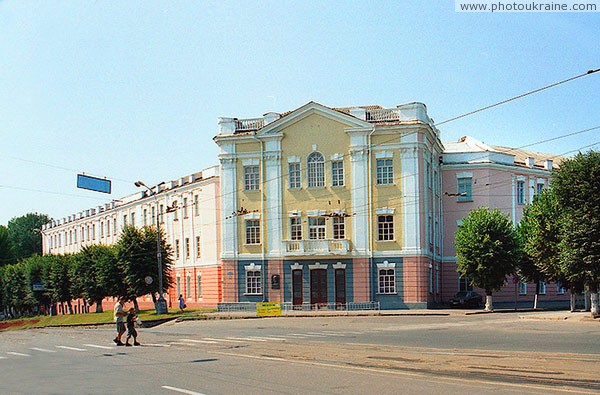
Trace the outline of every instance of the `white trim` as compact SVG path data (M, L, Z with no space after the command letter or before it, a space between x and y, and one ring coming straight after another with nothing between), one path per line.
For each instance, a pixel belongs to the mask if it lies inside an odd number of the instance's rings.
M337 153L335 153L331 155L330 158L331 161L339 161L343 160L344 156L344 155Z
M315 262L315 264L308 264L309 270L322 269L326 269L328 268L328 264L322 264L319 262Z
M376 159L382 159L389 158L393 158L393 151L389 151L385 150L384 151L380 151L375 153L375 155Z
M245 214L244 217L245 220L256 220L260 219L260 213L247 213L249 214Z
M516 177L517 181L526 181L527 177L522 175L517 175Z
M288 160L288 163L299 163L301 162L301 158L297 156L289 156L287 160Z
M394 262L388 262L387 260L382 263L378 263L376 264L378 269L396 268L396 263Z
M246 265L244 267L246 272L247 271L261 271L261 265L257 265L254 263L250 263L252 264Z
M338 263L332 264L332 268L335 270L336 269L346 269L346 264L345 264L341 262L336 262Z
M457 179L462 178L473 178L473 173L471 172L457 172L456 175Z
M242 165L245 166L255 166L260 164L260 160L256 158L251 158L253 159L242 159Z
M376 210L376 214L379 215L394 215L395 211L395 208L384 207L382 208L377 208Z
M303 269L303 265L299 264L297 263L299 262L294 262L294 264L290 265L290 269L293 270L301 270Z
M302 216L302 211L300 210L293 210L295 211L290 211L288 212L288 216L289 218L300 217Z
M307 213L308 216L311 217L316 217L323 216L326 214L326 210L308 210Z

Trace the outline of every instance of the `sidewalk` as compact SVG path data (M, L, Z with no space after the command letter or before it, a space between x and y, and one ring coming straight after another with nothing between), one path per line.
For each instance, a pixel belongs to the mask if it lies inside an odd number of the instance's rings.
M516 311L513 309L500 309L493 312L488 312L481 310L441 309L424 309L420 310L371 310L351 311L337 310L283 311L280 317L291 317L295 318L304 317L334 317L387 316L460 316L487 314L518 314L520 319L549 320L563 320L600 322L600 319L593 320L589 312L550 311L526 309ZM179 317L176 321L197 320L240 319L271 318L269 317L258 317L255 311L239 311L237 312L220 312L199 314L198 316Z

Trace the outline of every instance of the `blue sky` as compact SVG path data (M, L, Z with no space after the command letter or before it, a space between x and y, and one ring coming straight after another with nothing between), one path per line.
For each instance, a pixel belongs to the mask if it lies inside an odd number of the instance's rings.
M426 103L430 116L439 122L509 97L600 67L600 13L455 13L453 1L422 2L418 1L269 1L259 2L225 1L59 1L0 1L0 225L29 212L41 212L57 219L135 192L133 182L139 179L150 185L180 177L218 163L214 141L218 116L257 117L268 111L282 112L294 109L312 100L330 106L378 104L388 107L414 101ZM538 94L441 126L442 141L454 141L467 134L492 145L520 146L600 125L600 72ZM561 154L598 142L600 147L600 130L530 147L537 151ZM112 196L75 188L77 172L113 179Z

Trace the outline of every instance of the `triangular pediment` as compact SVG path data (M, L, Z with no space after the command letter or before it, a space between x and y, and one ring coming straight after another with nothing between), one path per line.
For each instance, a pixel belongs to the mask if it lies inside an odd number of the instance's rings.
M317 115L340 123L345 125L349 128L366 129L370 129L374 126L368 122L342 112L338 111L312 101L286 114L279 119L267 125L257 132L257 136L261 136L265 137L271 134L276 134L287 127L296 123L310 116Z

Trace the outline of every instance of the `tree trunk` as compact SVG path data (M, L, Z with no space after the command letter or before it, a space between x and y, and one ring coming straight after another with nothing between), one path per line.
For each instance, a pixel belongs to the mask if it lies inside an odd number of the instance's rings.
M593 318L595 318L600 317L600 309L599 302L598 285L594 284L589 286L591 304L591 308L590 311Z
M486 299L484 311L488 311L491 312L493 311L492 292L490 291L486 291Z
M575 289L572 288L570 291L570 312L575 312L576 308L576 294Z
M74 314L73 310L73 306L71 301L69 300L67 303L69 314Z
M103 311L102 300L98 300L100 301L96 301L96 313L102 313Z
M536 287L536 291L535 291L533 308L535 311L538 307L538 298L540 291L540 281L538 280L535 281Z

